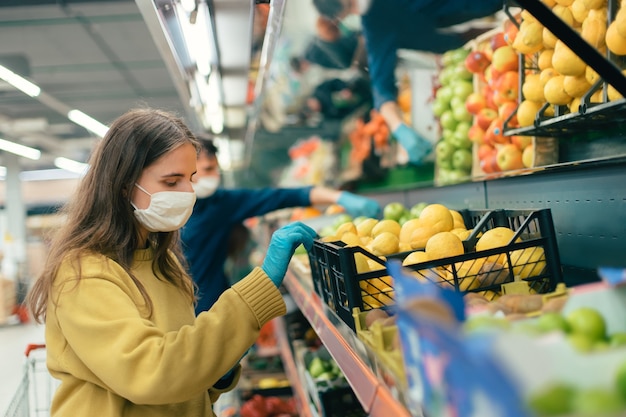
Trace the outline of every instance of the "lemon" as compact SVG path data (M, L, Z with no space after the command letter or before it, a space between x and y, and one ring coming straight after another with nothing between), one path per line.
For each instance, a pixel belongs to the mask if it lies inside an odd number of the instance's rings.
M464 220L460 212L450 209L449 211L453 218L453 228L461 228L465 229L466 227Z
M379 263L374 260L370 258L367 259L367 263L369 268L369 271L375 271L385 269L384 261L385 263L386 259L383 257L381 257L381 262L383 263Z
M362 273L368 272L370 271L369 262L367 261L371 259L361 253L355 253L354 256L355 264L357 273L361 274Z
M457 274L459 286L459 290L465 292L479 287L480 283L476 276L468 276L467 270L457 270ZM454 287L454 275L451 271L447 271L446 279L445 283L450 285L450 286ZM463 278L467 276L467 278Z
M378 256L383 255L387 255L397 253L399 249L399 239L397 235L391 232L384 231L377 235L374 239L370 244L371 249L374 254Z
M428 261L429 259L428 255L423 251L415 251L406 256L402 262L402 266L412 265Z
M400 241L399 246L399 252L408 252L413 250L412 246L408 243Z
M373 218L369 218L361 222L356 226L357 232L358 235L362 237L370 236L373 228L378 222L378 220Z
M420 214L419 218L422 225L427 225L433 228L438 232L448 232L454 228L454 219L449 209L444 205L434 203L436 204L431 204L425 207Z
M346 232L341 235L341 241L345 243L346 243L347 246L359 246L362 244L361 240L357 234L353 232Z
M513 251L511 254L511 262L514 267L513 270L515 276L518 276L523 279L539 275L546 269L546 260L544 250L542 247L530 247L524 249Z
M429 239L426 244L425 251L430 259L439 259L464 254L464 249L463 244L460 238L453 233L447 231L445 232L441 232L436 234Z
M402 226L399 234L400 242L402 243L406 243L410 244L412 232L419 227L420 223L419 219L415 218L416 219L411 219L405 222Z
M425 248L427 241L438 232L435 228L429 225L422 225L414 230L410 238L410 244L413 249L421 249Z
M476 244L476 251L480 251L490 249L502 247L508 245L511 241L515 233L511 228L499 226L501 227L496 227L485 232L479 239ZM491 262L496 262L502 265L504 265L506 261L506 256L503 254L499 255L492 255L486 259Z
M374 239L382 233L391 233L398 237L400 233L401 229L400 225L397 221L389 219L385 219L380 221L373 227L371 231L371 235Z
M463 227L459 228L455 228L451 230L451 232L458 236L461 240L465 240L470 236L471 232L471 231L466 229Z
M351 222L347 222L338 226L335 232L335 235L341 237L346 233L350 233L357 234L357 230L355 225Z

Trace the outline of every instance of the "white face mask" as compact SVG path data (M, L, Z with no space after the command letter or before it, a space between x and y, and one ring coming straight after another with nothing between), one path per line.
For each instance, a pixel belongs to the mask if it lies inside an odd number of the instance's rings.
M142 187L135 183L135 186L150 196L150 203L147 209L138 209L131 201L131 205L135 208L134 214L138 221L150 232L169 232L180 229L187 221L192 213L196 198L195 192L166 191L150 194Z
M199 178L196 183L191 183L197 197L200 198L206 198L214 194L220 183L220 178L216 176L208 176Z

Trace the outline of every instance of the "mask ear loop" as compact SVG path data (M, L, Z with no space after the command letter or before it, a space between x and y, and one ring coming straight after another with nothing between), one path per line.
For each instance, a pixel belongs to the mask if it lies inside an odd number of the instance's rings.
M147 195L151 197L153 195L151 194L141 186L137 183L134 183L135 186L143 192L147 194ZM140 210L132 201L131 199L130 202L130 203L132 207L136 210Z

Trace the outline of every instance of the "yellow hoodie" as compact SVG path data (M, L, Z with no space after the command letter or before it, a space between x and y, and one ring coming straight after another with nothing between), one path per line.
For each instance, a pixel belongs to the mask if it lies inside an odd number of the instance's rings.
M152 249L136 251L132 271L143 284L153 303L153 310L150 316L139 289L119 264L101 255L84 255L80 261L82 280L76 281L76 267L65 261L57 275L47 311L46 328L47 363L50 374L62 381L52 400L51 417L213 417L212 404L222 392L232 389L237 384L239 372L231 385L221 391L212 386L232 368L257 338L261 326L273 318L285 313L285 306L279 291L260 268L256 268L245 278L223 294L212 309L195 317L193 306L186 295L169 283L156 277L152 271Z

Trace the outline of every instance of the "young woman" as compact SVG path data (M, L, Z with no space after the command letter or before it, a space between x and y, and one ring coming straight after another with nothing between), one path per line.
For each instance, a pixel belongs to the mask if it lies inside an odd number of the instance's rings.
M45 321L48 369L61 383L53 398L51 416L56 417L72 416L127 417L150 416L213 416L212 404L221 393L234 387L239 375L238 361L256 340L260 328L271 319L285 313L285 305L277 288L281 283L294 250L300 244L311 247L315 232L301 223L289 224L273 234L263 265L226 291L212 309L195 317L194 311L194 286L185 269L179 245L178 229L184 225L192 211L196 199L190 180L196 169L198 142L182 120L166 112L150 109L130 110L114 122L91 157L89 170L65 210L66 222L54 237L44 271L29 293L28 301L36 321Z

